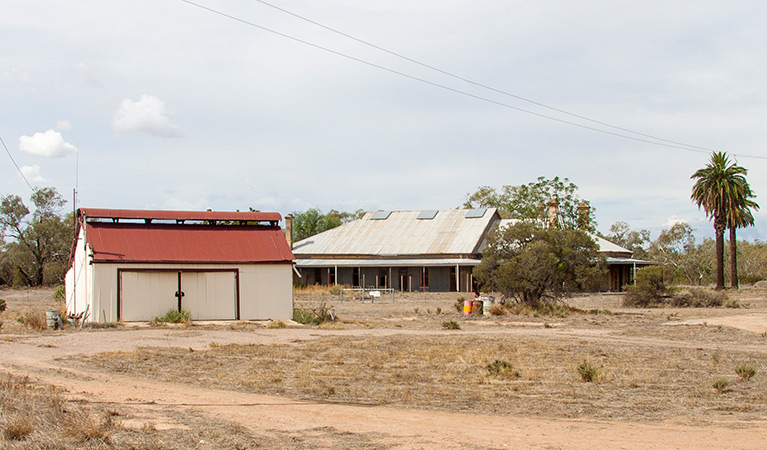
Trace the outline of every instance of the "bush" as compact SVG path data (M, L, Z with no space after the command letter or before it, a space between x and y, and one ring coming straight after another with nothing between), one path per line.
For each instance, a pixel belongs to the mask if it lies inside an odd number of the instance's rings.
M578 367L578 372L584 382L592 382L596 380L600 375L602 370L602 366L597 366L593 364L586 358Z
M53 296L55 300L60 301L64 301L65 299L65 286L63 285L59 285L55 290Z
M725 304L728 299L724 291L713 291L708 289L698 288L694 288L687 291L685 291L673 296L670 301L670 304L675 307L719 307Z
M465 300L463 296L458 296L455 303L454 302L454 306L457 312L462 313L463 313L464 303Z
M511 363L505 360L500 359L496 359L493 363L487 365L486 370L493 376L504 378L519 378L520 376L519 372L516 371Z
M294 308L293 315L293 320L298 323L303 324L319 325L326 322L336 321L335 312L323 302L318 307L313 309L301 308Z
M282 321L280 320L276 320L278 321L272 321L268 323L267 328L273 329L277 329L286 328L286 324Z
M48 327L47 320L45 312L41 311L27 311L16 319L22 324L28 326L37 331L45 331Z
M0 313L1 313L6 310L7 306L6 302L4 299L0 299Z
M492 315L496 316L501 315L505 315L506 313L506 309L503 304L496 303L498 304L493 304L488 308L488 312Z
M648 266L637 271L635 285L628 285L624 286L625 295L623 301L624 306L637 307L656 307L668 303L673 291L665 286L662 266Z
M342 290L341 286L337 285L334 285L330 287L329 292L332 295L340 295L342 291Z
M160 317L155 317L152 321L152 323L178 323L189 324L191 321L191 312L186 309L179 310L175 309L169 309L164 316Z
M442 323L442 328L448 330L460 330L461 328L459 324L454 320L449 320L451 321L446 321Z
M712 387L714 387L720 394L724 392L727 388L729 386L729 382L728 378L722 376L718 378L712 383Z
M742 380L747 381L749 380L757 373L757 369L753 366L744 362L743 364L736 366L735 371L736 373Z

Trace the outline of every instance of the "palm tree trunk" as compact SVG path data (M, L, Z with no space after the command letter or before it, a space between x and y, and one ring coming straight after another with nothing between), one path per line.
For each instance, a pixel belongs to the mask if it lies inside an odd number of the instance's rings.
M724 222L720 219L715 218L714 223L716 239L715 241L716 253L716 290L724 290L724 263L723 265L724 257L724 236L723 238L725 227Z
M731 288L738 289L738 281L737 258L736 229L736 227L731 227L729 230L729 235L730 243L729 247L730 253L730 274Z

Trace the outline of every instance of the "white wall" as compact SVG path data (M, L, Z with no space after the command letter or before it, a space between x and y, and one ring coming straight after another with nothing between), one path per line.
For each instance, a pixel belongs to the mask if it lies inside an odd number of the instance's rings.
M292 318L293 301L292 296L292 266L288 264L213 265L193 264L122 264L103 263L91 265L93 275L89 277L93 285L91 302L92 320L104 323L117 321L117 269L203 270L239 269L240 302L240 316L241 320L288 319Z
M93 266L86 264L86 254L91 250L85 248L83 236L83 230L81 230L76 243L72 266L68 270L65 277L65 297L68 314L78 314L85 311L92 298L92 290L89 282L92 278ZM89 309L88 313L91 318L93 317Z

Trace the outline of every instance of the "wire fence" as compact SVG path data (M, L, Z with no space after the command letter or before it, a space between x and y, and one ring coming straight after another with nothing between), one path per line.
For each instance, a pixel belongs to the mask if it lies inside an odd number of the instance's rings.
M363 287L359 288L342 288L339 295L341 304L346 300L356 300L364 302L368 300L372 303L385 301L390 298L393 304L395 301L395 289L391 288L366 288Z

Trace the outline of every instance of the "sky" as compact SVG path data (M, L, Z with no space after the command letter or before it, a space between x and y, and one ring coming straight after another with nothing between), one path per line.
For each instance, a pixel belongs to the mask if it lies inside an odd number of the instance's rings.
M137 209L278 211L283 214L314 208L326 211L447 209L457 207L480 186L521 185L543 178L569 178L596 210L597 229L605 233L616 220L656 234L679 220L691 224L699 238L713 237L713 226L691 201L692 174L708 162L712 150L725 151L749 171L748 179L761 204L767 193L767 26L767 3L760 1L648 1L389 0L385 2L280 0L127 0L59 2L35 0L3 0L0 13L0 135L10 154L0 149L0 195L18 194L28 203L31 191L15 164L34 187L54 186L73 207L73 190L77 188L77 207ZM767 240L766 210L755 213L756 226L738 232L742 238Z

